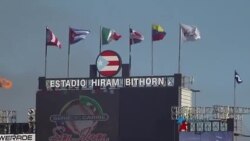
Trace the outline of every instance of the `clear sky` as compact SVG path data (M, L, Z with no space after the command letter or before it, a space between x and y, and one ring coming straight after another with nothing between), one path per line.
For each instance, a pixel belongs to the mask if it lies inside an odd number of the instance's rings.
M202 90L197 96L197 104L201 106L224 105L233 105L233 93L234 71L236 69L240 75L244 82L237 86L236 92L237 96L237 106L250 107L250 86L249 88L250 68L248 62L250 59L249 35L250 31L250 0L176 0L88 0L76 0L72 1L64 0L0 0L0 50L0 75L13 81L14 85L11 90L6 90L0 89L0 109L10 109L17 110L19 123L27 121L27 109L35 106L36 91L38 86L38 77L44 75L45 35L45 27L48 26L56 35L62 43L62 50L52 46L48 48L48 62L47 77L66 77L67 59L68 27L71 26L77 28L88 29L92 32L85 40L71 46L70 77L88 77L90 64L94 64L99 51L99 29L101 25L115 30L123 36L119 41L110 43L109 45L103 46L103 49L112 49L120 54L124 63L128 63L128 32L129 25L134 29L144 35L145 39L143 42L132 46L132 75L137 76L151 75L151 24L159 24L163 26L167 33L166 37L162 41L154 42L154 75L171 75L177 72L179 29L179 23L197 26L201 33L201 41L183 43L181 53L181 72L185 75L194 77L194 81L193 88ZM250 115L245 116L246 130L250 135Z

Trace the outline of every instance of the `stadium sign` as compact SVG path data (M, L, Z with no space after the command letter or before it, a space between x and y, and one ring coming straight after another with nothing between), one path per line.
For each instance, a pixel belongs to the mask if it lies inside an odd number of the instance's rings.
M0 141L35 141L35 134L0 134Z
M46 89L49 90L54 90L73 89L90 89L94 87L106 88L107 87L113 88L124 87L173 87L174 85L174 77L172 76L153 76L151 77L132 77L124 78L120 77L114 78L101 78L103 77L97 78L68 78L62 79L64 78L56 79L46 79Z

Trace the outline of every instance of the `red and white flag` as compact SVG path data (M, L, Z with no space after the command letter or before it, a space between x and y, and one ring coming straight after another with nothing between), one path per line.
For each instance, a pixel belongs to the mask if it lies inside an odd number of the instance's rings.
M139 43L144 40L144 36L138 32L130 28L130 45L134 44Z
M56 46L60 48L62 47L60 46L62 46L60 42L53 32L49 29L48 28L47 26L46 28L46 45Z
M121 64L121 59L119 55L115 52L110 50L106 50L106 51L101 52L97 58L96 65L97 63L97 68L99 72L102 76L111 77L117 74L119 72L122 62Z

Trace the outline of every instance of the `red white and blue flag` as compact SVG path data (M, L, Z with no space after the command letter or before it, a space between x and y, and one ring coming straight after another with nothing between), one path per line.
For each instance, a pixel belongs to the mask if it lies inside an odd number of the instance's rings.
M115 75L119 72L122 62L120 56L115 52L110 50L106 50L106 51L101 52L97 58L97 59L96 63L97 67L98 70L101 75L107 77L111 77Z
M130 45L133 44L139 43L144 40L144 36L142 35L138 32L130 28Z
M47 26L46 28L46 45L56 46L60 48L62 47L60 46L62 46L60 42L53 32L49 29L48 28Z
M72 44L76 43L83 39L86 39L87 36L90 32L90 30L78 29L73 28L69 28L69 43Z

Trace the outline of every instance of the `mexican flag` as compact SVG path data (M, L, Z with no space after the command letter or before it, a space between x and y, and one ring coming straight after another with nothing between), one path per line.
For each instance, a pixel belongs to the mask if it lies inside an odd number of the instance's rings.
M116 41L120 39L121 37L122 36L113 30L108 28L103 27L102 30L102 45L109 44L109 42L113 41L114 39Z

